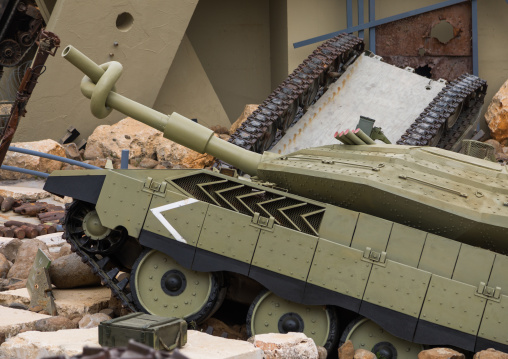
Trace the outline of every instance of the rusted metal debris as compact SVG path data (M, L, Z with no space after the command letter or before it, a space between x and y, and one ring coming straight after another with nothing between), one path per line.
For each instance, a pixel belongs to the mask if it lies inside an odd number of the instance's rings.
M37 41L38 49L31 66L27 69L19 87L14 104L12 106L9 119L1 134L0 155L0 165L2 164L19 122L19 117L26 115L26 106L39 77L45 69L44 65L49 55L54 56L60 44L60 40L57 35L47 31L42 30Z
M25 55L33 45L44 23L42 16L34 0L0 0L0 18L2 21L2 25L0 29L0 67L5 66L10 67L18 65Z
M105 348L85 347L82 354L69 358L72 359L114 359L118 358L133 359L161 359L165 358L176 359L188 359L188 357L180 353L178 349L170 352L162 351L158 351L145 345L138 343L131 339L127 347L111 348ZM44 357L43 359L66 359L66 356L59 355L57 356Z
M416 72L436 80L440 78L450 81L465 73L472 73L471 18L471 2L466 2L382 25L376 28L376 53L381 56L387 63L404 68L408 66L414 68Z

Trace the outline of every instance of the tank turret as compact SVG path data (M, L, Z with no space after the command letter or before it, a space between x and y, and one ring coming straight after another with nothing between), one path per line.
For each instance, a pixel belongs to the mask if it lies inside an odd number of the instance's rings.
M157 315L183 317L190 322L202 323L219 308L226 294L240 291L237 287L232 290L235 276L254 281L266 288L251 301L246 320L248 333L302 331L317 343L331 350L339 341L350 339L387 358L415 358L422 345L451 345L472 351L491 347L508 351L508 322L504 306L507 299L508 172L496 163L436 148L392 145L330 145L302 150L286 155L250 152L214 137L212 132L178 114L164 115L117 94L113 88L122 71L120 63L110 62L99 66L69 45L62 55L86 74L81 84L82 93L91 99L91 112L101 119L116 109L163 132L165 137L199 152L207 152L253 176L251 181L205 170L110 170L54 171L46 182L45 189L55 194L70 196L75 200L67 211L65 227L67 239L74 249L129 308ZM118 277L119 271L130 272L130 278ZM360 316L347 325L353 315Z

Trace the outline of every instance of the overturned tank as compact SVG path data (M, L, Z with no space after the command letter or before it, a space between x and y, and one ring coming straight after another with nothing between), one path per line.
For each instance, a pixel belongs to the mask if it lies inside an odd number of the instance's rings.
M240 147L260 153L266 150L280 154L292 153L305 148L333 144L335 139L328 134L337 129L348 129L355 125L361 115L376 120L376 125L381 127L390 141L396 144L440 147L457 152L461 150L462 140L472 138L476 133L487 87L486 82L476 76L465 74L449 82L442 79L436 81L416 74L412 68L402 69L384 62L381 57L364 50L363 40L350 35L342 34L323 43L288 76L260 105L232 135L229 141Z
M113 90L123 68L117 61L98 65L69 45L61 55L86 74L81 84L82 93L91 99L91 111L97 118L104 118L114 109L162 131L165 137L199 152L211 154L251 175L250 179L235 176L233 171L183 170L114 170L54 171L47 181L44 189L55 194L75 198L66 215L65 234L72 247L128 308L162 316L175 316L199 323L211 316L222 305L231 275L243 275L266 287L252 302L246 320L249 334L300 331L313 338L317 344L331 349L341 340L352 339L355 344L388 358L414 358L423 345L451 345L471 351L492 348L508 351L507 295L508 175L506 168L491 162L438 148L400 145L327 145L282 155L266 152L259 154L214 137L213 132L176 113L166 116L120 95ZM119 277L120 271L130 272L130 277Z

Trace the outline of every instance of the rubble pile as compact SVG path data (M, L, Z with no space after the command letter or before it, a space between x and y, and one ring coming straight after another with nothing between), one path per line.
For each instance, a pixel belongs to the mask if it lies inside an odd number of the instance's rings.
M492 102L491 102L485 115L485 121L487 122L490 132L492 138L486 141L486 142L494 147L496 159L504 164L508 163L508 79L502 86L493 98Z

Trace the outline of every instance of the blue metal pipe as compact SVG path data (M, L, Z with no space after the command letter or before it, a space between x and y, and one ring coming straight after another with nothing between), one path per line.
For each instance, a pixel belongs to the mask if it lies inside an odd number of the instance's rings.
M364 0L358 0L358 4L357 2L358 8L358 25L362 25L364 22ZM365 31L361 30L359 31L358 32L358 36L363 39L364 37L364 32Z
M375 43L376 39L375 38L375 27L370 27L369 30L369 50L375 53ZM375 20L375 0L369 0L369 22L374 22Z
M36 176L45 178L49 177L49 174L42 172L32 170L21 168L15 167L13 166L1 165L0 169L5 170L18 172Z
M26 149L10 146L9 151L22 153L35 156L46 158L78 166L88 169L102 169L102 168L85 163L78 161L58 156L40 152L32 150ZM16 168L15 166L11 168ZM34 171L40 173L40 172ZM7 166L10 167L12 166Z
M129 151L128 149L126 150L122 150L121 155L121 169L128 169L129 159Z
M473 69L473 73L475 76L479 76L479 70L478 47L478 29L477 6L477 0L472 0L472 53Z
M351 33L362 30L385 24L402 19L413 16L422 14L431 11L439 9L461 3L467 2L472 0L448 0L440 3L413 10L396 15L377 20L371 21L367 23L327 34L319 36L298 42L293 44L294 48L297 48L327 40L342 33Z

